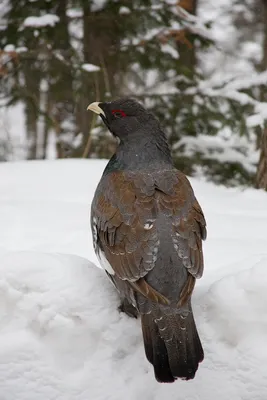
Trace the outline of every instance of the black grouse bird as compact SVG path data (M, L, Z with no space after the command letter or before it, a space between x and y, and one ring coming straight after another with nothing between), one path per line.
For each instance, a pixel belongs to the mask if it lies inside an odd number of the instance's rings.
M142 330L146 357L154 367L155 377L160 382L172 382L178 378L193 379L204 354L194 320L191 304L191 297L196 279L202 276L203 266L202 239L206 239L206 225L203 213L186 176L174 167L166 137L157 119L135 100L126 98L104 103L95 102L89 105L88 109L98 114L112 134L119 138L117 150L107 165L95 193L91 209L91 224L95 251L102 265L119 292L122 302L121 309L131 316L141 315Z

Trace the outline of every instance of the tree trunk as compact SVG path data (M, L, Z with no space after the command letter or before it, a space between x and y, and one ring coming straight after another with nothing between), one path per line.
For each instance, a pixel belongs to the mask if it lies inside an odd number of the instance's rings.
M189 82L193 82L195 77L195 72L197 64L197 60L195 44L195 36L185 26L183 29L177 30L176 37L176 46L179 54L179 58L177 61L177 75L181 74L188 78ZM192 15L196 15L197 11L198 0L180 0L177 5ZM189 110L192 106L192 95L184 93L183 96L177 96L177 109L181 108L182 109L188 108ZM169 139L171 146L181 139L181 134L174 126ZM196 136L197 133L195 125L190 119L187 124L187 133L192 136ZM188 82L179 82L177 85L180 92L185 92L188 87ZM184 161L176 167L184 169L185 173L192 174L192 168L188 169L188 165L185 165Z
M260 157L259 162L257 167L256 180L255 187L262 189L267 190L267 126L261 130L260 141L259 139L260 149ZM262 67L262 71L265 71L267 68L267 0L262 0L263 14L263 52ZM263 86L261 93L261 101L267 101L267 93L266 86Z
M37 125L38 115L36 115L35 108L32 103L31 100L26 100L25 104L26 104L26 118L27 140L27 159L29 160L33 160L37 158Z
M76 111L79 111L80 130L82 133L82 144L79 155L81 157L84 152L85 148L88 147L87 156L89 156L90 152L90 147L87 145L90 141L90 125L92 122L93 115L86 114L86 109L89 103L89 93L94 97L91 101L100 101L100 99L95 98L94 93L95 91L88 73L84 71L82 74L82 88L80 102L80 109ZM83 3L83 47L84 63L92 63L92 53L94 53L94 47L90 47L91 25L93 21L90 17L90 7L89 2L85 1ZM93 74L97 77L97 72Z
M49 75L50 79L49 90L49 115L53 122L53 126L57 139L56 149L57 153L57 158L63 158L64 156L62 136L64 134L75 134L76 130L75 126L73 82L73 75L72 66L69 61L71 45L70 44L70 37L68 29L67 6L67 0L58 0L56 7L56 14L59 18L59 23L55 25L53 49L60 55L57 58L52 50L52 57L50 61L50 71Z
M123 72L119 65L120 61L119 53L118 49L120 45L121 33L119 24L114 15L114 11L108 10L92 11L88 0L82 0L83 16L83 62L93 64L100 67L100 71L89 73L83 70L81 78L81 87L79 91L79 99L77 103L76 114L78 129L82 134L82 145L74 151L74 157L90 157L91 149L91 143L90 132L94 124L94 117L92 113L87 113L86 109L89 103L93 101L104 101L108 98L114 95L115 82L115 78L118 71Z
M32 160L37 158L38 127L39 105L40 96L39 85L39 73L31 61L26 61L24 68L25 90L24 94L25 98L26 129L27 143L27 159Z
M262 132L261 148L260 153L260 158L257 169L256 180L256 188L267 190L267 128L265 128Z
M47 151L49 132L51 127L51 123L49 119L49 117L51 114L51 110L50 103L51 105L49 90L48 90L44 93L43 97L43 101L45 105L44 110L44 117L43 130L41 147L40 156L41 159L46 159L47 157Z
M192 34L188 32L185 32L186 41L177 43L178 47L179 56L179 61L181 64L187 77L191 80L194 76L196 63L196 54L194 42L194 38ZM186 10L190 14L196 15L197 9L197 0L182 0L177 4L182 8Z

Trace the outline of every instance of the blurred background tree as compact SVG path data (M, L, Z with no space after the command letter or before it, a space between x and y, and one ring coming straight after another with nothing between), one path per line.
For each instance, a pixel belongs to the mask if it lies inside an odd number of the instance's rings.
M114 150L114 140L95 117L85 111L89 102L97 100L103 101L122 96L131 96L141 101L158 116L167 133L177 167L191 175L200 175L219 183L230 185L253 185L267 190L267 132L266 128L267 108L266 88L267 78L267 0L228 0L219 5L210 0L161 0L60 0L56 1L34 0L4 0L0 8L0 40L1 44L0 63L1 89L0 160L61 158L66 157L87 157L108 158ZM16 119L21 122L14 125Z

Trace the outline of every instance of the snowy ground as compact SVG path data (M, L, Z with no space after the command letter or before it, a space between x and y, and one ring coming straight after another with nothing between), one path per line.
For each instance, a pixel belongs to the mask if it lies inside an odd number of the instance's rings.
M89 209L94 189L105 165L104 161L66 160L60 161L9 163L0 164L0 394L0 400L132 400L140 399L151 400L179 399L194 400L266 400L267 386L267 312L267 249L266 242L267 220L267 193L253 190L240 191L236 189L229 190L192 179L195 192L205 212L208 224L208 240L205 245L205 274L196 287L194 298L195 315L205 350L205 359L193 381L170 384L159 384L154 380L152 368L145 359L139 322L119 313L116 308L118 303L117 295L103 272L92 264L96 262L92 247L89 226Z

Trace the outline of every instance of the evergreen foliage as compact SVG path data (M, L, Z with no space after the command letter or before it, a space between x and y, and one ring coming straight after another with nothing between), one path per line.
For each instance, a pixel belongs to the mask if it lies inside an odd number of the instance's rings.
M253 182L257 159L247 160L248 154L256 149L256 128L263 124L265 118L264 103L260 101L259 91L266 77L256 69L249 82L237 76L230 78L221 74L221 79L211 81L202 63L213 50L223 52L211 32L212 21L202 22L197 13L197 0L166 1L146 0L129 1L125 0L68 0L46 1L6 0L5 14L3 18L4 29L1 33L1 51L2 96L7 106L21 101L25 106L27 141L27 159L46 158L48 138L53 133L56 137L57 157L109 157L114 148L112 140L90 113L86 113L87 103L97 100L105 101L119 96L130 95L140 100L159 117L169 138L177 167L189 174L204 173L210 180L231 185L238 183L249 185ZM242 29L246 28L243 20L240 16ZM224 153L231 149L231 158ZM208 138L215 137L215 142Z

